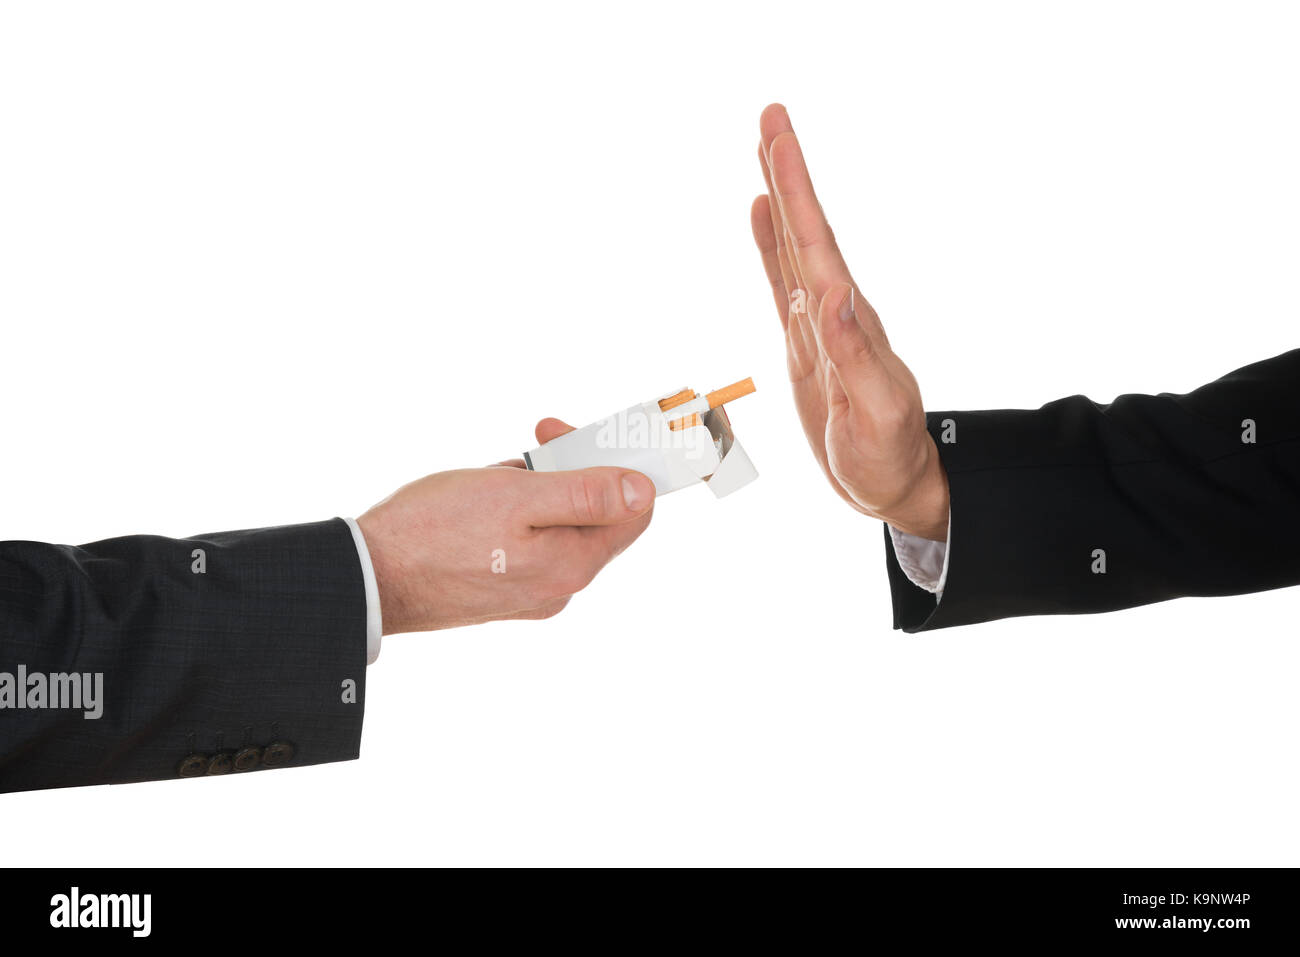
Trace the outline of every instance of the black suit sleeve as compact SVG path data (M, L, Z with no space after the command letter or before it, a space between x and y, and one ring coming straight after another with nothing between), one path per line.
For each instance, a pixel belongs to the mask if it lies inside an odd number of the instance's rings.
M1125 395L1104 406L1075 395L1034 410L934 412L926 416L950 480L951 516L947 579L941 600L910 582L896 561L887 527L885 536L895 627L913 632L1015 616L1103 612L1185 596L1220 596L1300 584L1300 349L1243 368L1185 395Z
M366 605L360 561L347 523L337 519L320 523L203 535L181 540L147 536L118 538L76 547L17 541L0 543L0 792L231 773L357 758L363 717L366 659Z

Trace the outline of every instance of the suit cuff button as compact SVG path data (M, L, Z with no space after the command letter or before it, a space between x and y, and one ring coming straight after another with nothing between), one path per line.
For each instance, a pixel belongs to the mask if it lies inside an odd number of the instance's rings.
M234 771L239 772L245 772L256 768L262 759L262 749L255 747L246 747L238 752L234 758Z
M283 766L291 761L295 752L293 745L287 742L274 742L266 747L262 755L262 762L264 766L270 768Z
M210 759L206 754L192 753L182 760L179 765L177 771L178 776L182 778L188 778L202 776L208 773Z
M213 756L207 770L207 775L221 775L229 773L234 769L234 752L224 751L218 753Z

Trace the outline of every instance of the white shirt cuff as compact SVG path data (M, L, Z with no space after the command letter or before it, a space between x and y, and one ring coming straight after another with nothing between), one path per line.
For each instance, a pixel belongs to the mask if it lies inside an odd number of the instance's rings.
M951 538L951 512L948 524L948 542L933 541L901 532L891 526L889 528L896 558L910 581L941 599L948 571L948 544Z
M362 532L357 522L351 518L344 518L350 529L358 552L363 575L367 612L367 664L373 663L379 656L382 638L382 618L376 578L370 554Z

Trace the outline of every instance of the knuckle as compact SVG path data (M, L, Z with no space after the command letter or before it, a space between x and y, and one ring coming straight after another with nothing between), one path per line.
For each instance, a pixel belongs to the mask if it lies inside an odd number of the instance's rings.
M560 596L550 581L544 578L540 578L521 587L521 596L526 606L537 607L545 604Z
M538 617L543 620L555 617L566 607L569 602L570 598L567 596L551 602L539 609L539 613Z
M858 362L867 362L877 357L877 351L873 342L866 336L859 333L853 336L847 350L851 359Z
M592 524L604 513L605 493L605 483L595 476L589 475L580 475L578 481L570 486L571 505L576 519L582 524Z
M903 401L893 400L881 404L875 413L875 418L882 427L891 431L902 431L912 422L913 412L909 405Z
M572 595L584 589L591 582L591 576L587 575L585 571L579 569L565 568L554 577L552 590L555 597Z

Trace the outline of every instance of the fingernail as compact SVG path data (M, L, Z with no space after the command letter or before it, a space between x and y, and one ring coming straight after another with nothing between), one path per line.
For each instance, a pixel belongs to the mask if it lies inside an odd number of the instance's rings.
M643 510L654 497L654 488L650 480L638 473L625 473L622 479L622 489L625 505L629 510L636 511Z
M842 322L851 322L854 318L854 288L850 286L848 292L842 299L839 309L839 317Z

